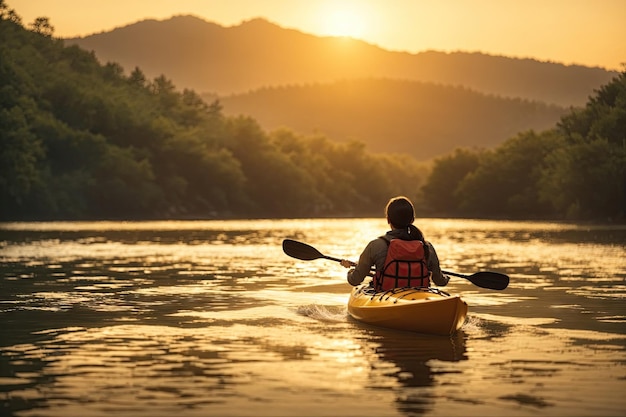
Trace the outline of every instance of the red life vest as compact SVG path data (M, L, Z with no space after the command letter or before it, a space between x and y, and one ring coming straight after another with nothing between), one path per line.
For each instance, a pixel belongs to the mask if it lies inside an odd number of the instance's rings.
M402 287L429 287L430 283L430 274L427 267L426 252L425 243L419 240L411 240L393 239L390 241L384 238L388 245L388 249L386 258L382 270L377 272L375 278L375 288L379 291L384 291L395 288Z

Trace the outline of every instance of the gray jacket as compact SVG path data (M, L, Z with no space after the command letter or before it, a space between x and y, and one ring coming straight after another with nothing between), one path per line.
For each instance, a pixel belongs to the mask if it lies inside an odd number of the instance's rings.
M387 254L388 244L384 239L378 238L369 242L361 254L356 267L348 271L347 278L348 282L354 286L359 285L369 274L372 266L375 266L378 272L384 267L384 262ZM446 286L450 278L441 272L439 261L435 249L430 242L425 241L425 245L428 247L429 253L427 267L432 274L432 280L435 285L440 286ZM405 231L396 229L386 233L386 238L390 240L396 238L400 238Z

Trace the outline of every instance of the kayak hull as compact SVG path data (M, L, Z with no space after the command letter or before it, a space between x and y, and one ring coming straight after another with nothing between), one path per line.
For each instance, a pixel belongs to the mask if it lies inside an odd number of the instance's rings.
M443 335L451 335L464 324L468 312L468 304L457 295L453 296L434 288L399 288L382 292L376 292L367 284L353 288L348 303L348 313L358 321L377 326L426 334Z

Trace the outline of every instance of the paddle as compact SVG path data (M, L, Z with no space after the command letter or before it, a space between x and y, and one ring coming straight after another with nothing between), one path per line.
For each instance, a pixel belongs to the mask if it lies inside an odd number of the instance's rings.
M504 290L509 285L509 278L507 275L495 272L487 271L478 272L471 275L467 275L445 271L441 271L445 274L463 278L468 280L478 287L496 290ZM328 256L323 254L313 247L304 243L289 239L283 240L283 251L289 256L302 260L328 259L337 262L341 262L341 259ZM353 261L352 265L356 265Z
M471 275L467 275L441 270L445 274L463 278L468 280L478 287L496 290L502 290L506 289L509 283L509 277L505 274L489 271L480 271Z
M322 258L338 262L341 262L341 259L335 258L328 256L324 255L313 247L307 244L297 241L289 239L285 239L283 242L283 251L288 255L295 258L302 260L313 260ZM355 263L352 264L356 265Z

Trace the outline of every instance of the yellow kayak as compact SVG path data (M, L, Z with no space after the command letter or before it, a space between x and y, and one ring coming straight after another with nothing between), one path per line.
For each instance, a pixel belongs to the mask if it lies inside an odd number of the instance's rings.
M398 288L382 292L376 292L367 283L353 288L348 303L348 312L355 319L368 324L395 329L435 335L451 335L462 326L466 318L468 310L468 304L457 295L452 296L435 288Z

